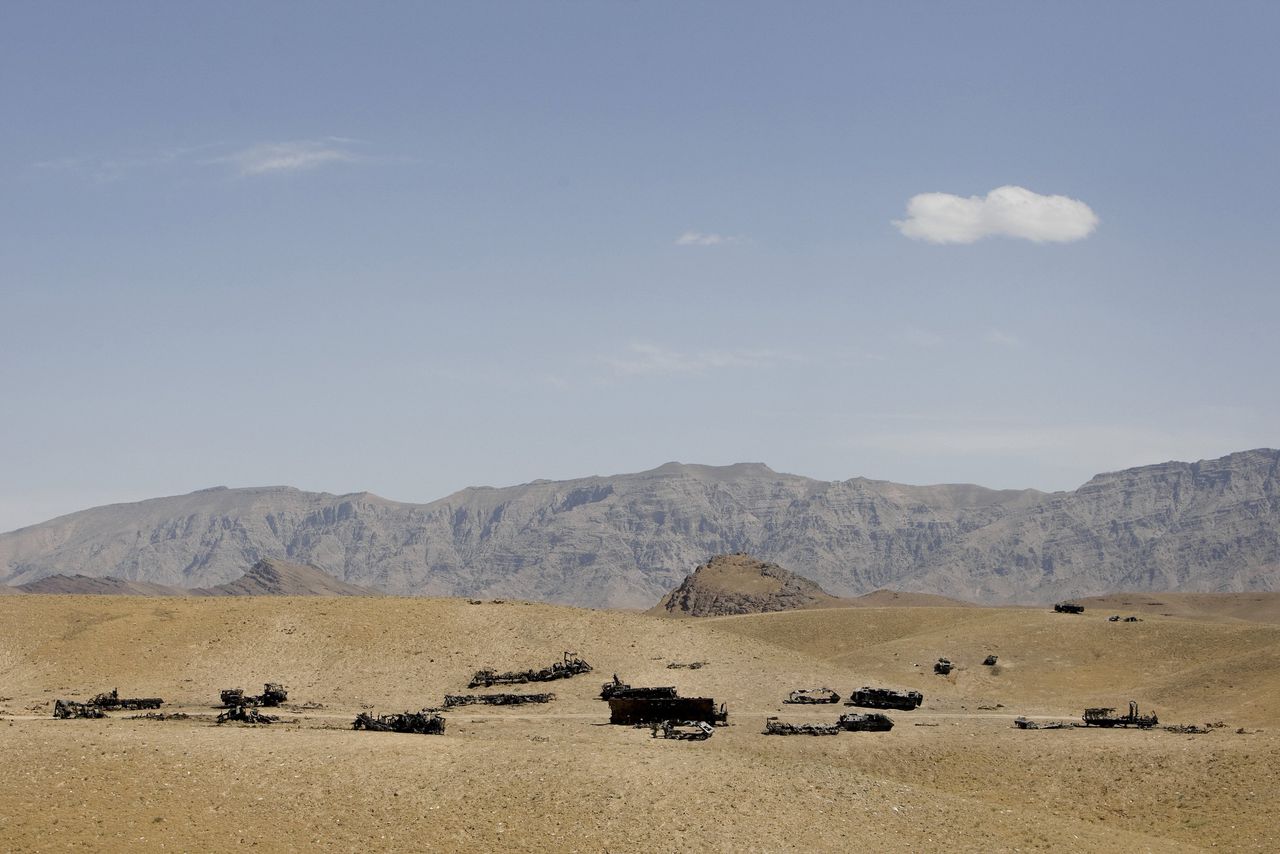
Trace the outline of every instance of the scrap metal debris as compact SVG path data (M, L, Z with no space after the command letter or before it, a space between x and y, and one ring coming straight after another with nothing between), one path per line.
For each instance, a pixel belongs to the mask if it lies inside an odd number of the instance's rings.
M1058 613L1079 614L1084 612L1085 606L1074 603L1058 603L1053 606L1053 610Z
M444 699L444 706L448 708L466 705L514 705L547 703L555 699L555 693L521 694L500 693L487 695L446 695Z
M265 683L262 694L246 696L242 688L225 689L220 692L220 699L223 706L230 708L241 706L253 706L276 707L280 705L289 698L283 685L276 683Z
M764 734L771 735L810 735L814 736L837 735L842 731L840 724L797 724L784 722L775 716L766 717Z
M840 696L828 687L808 688L793 690L784 702L790 704L833 704L839 702Z
M939 658L935 663L933 668L935 673L941 675L947 675L953 670L954 666L950 660L946 658Z
M652 722L651 727L652 737L661 737L666 739L696 741L706 740L711 737L714 731L712 725L704 721L678 720L667 720L660 722Z
M54 705L53 714L54 718L61 719L84 718L90 719L105 718L107 713L99 707L90 704L57 699Z
M443 734L445 730L445 719L432 709L424 709L419 712L409 712L376 716L363 712L358 714L352 725L352 729L359 730L421 734Z
M599 697L605 701L613 697L628 698L668 699L677 697L676 688L671 686L655 687L635 687L623 682L614 673L612 681L603 684Z
M120 698L116 688L109 692L100 693L89 700L87 704L106 710L138 710L159 708L163 703L162 698Z
M686 669L695 670L700 669L710 663L709 661L677 662L672 661L667 664L667 669Z
M890 708L908 711L912 710L920 706L923 700L923 695L917 691L900 691L884 688L875 688L864 686L852 693L845 705L873 708Z
M1082 718L1084 726L1094 726L1107 728L1136 726L1141 729L1150 729L1159 723L1157 715L1153 713L1146 715L1139 715L1137 702L1130 700L1128 714L1117 714L1114 708L1101 707L1089 708L1085 710Z
M1055 721L1036 721L1020 716L1014 719L1013 724L1016 728L1037 730L1042 729L1063 729L1070 728L1075 725L1069 722Z
M840 716L837 723L840 728L847 731L869 731L874 732L891 730L894 725L892 719L882 713L847 713Z
M265 725L274 723L280 720L278 716L266 714L249 705L237 705L218 715L215 722L220 725L229 722L236 722L248 724L260 724Z
M493 669L488 668L477 671L468 684L468 688L487 687L497 684L516 684L547 681L568 678L584 673L590 672L593 668L573 652L565 651L561 661L539 670L529 670L500 673Z

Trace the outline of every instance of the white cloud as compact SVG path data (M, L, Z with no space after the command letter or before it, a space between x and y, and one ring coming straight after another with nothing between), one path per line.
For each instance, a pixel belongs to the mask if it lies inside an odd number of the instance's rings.
M924 193L913 196L907 203L907 218L893 222L905 236L935 243L971 243L988 236L1005 236L1039 242L1069 242L1081 239L1093 232L1100 220L1085 202L1059 195L1045 196L1020 187L1007 185L992 190L985 196L962 197L945 193Z
M701 374L715 370L771 367L782 361L795 361L796 357L772 350L708 350L692 352L680 352L650 343L635 343L629 346L627 356L609 359L609 363L615 372L622 375L637 376L672 374Z
M235 165L240 175L245 176L311 170L327 164L356 162L364 158L345 147L346 139L329 138L324 140L298 141L259 144L216 159L218 163L225 162Z
M693 231L686 231L673 242L678 246L713 246L731 244L740 242L741 238L736 236L729 236L712 233L704 233Z

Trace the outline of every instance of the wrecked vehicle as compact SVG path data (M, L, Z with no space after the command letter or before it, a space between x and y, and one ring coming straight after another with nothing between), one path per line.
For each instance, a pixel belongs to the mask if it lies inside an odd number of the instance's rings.
M531 682L552 681L557 679L568 678L584 673L590 672L593 668L575 653L566 650L561 661L539 670L529 670L500 673L490 668L482 669L476 672L468 685L469 688L488 687L497 684L518 684Z
M792 690L784 702L790 704L832 704L840 702L840 696L832 690L826 687L821 688L803 689Z
M420 734L443 734L445 730L445 719L433 710L424 709L418 712L409 712L376 716L365 712L358 714L351 727L355 730L360 730Z
M934 673L940 675L947 675L951 673L954 667L954 666L950 660L946 658L939 658L934 665Z
M842 731L839 724L796 724L784 722L774 715L766 718L764 734L771 735L811 735L816 736L837 735Z
M647 698L651 699L664 698L675 698L677 694L676 688L671 686L657 687L633 687L629 684L622 682L615 673L612 682L603 683L599 698L605 700L615 697L628 698Z
M667 663L667 669L686 669L695 670L700 669L711 662L706 661L678 662L672 662Z
M848 713L840 716L836 725L841 729L847 731L856 731L879 732L892 730L894 724L893 720L884 714L876 713Z
M1074 603L1063 602L1065 603L1058 603L1053 606L1053 610L1058 613L1078 614L1084 612L1085 606Z
M445 695L444 704L445 708L467 705L514 705L547 703L555 699L555 693L521 694L498 693L487 695Z
M262 694L246 696L243 688L225 689L220 692L220 699L223 706L230 708L241 706L254 706L277 707L287 700L288 696L284 686L278 683L265 683Z
M728 714L724 704L717 706L712 698L641 698L613 697L608 700L610 709L610 723L617 725L653 724L673 720L683 720L702 721L712 725L727 724Z
M998 658L996 655L989 655L983 660L982 664L985 666L993 666L997 664Z
M844 705L874 708L889 708L910 711L920 706L923 700L923 695L917 691L900 691L884 688L873 688L865 686L851 693L850 699Z
M1159 723L1156 713L1140 716L1137 703L1131 699L1127 714L1117 714L1115 709L1104 707L1086 708L1082 718L1084 726L1094 726L1107 728L1136 726L1141 729L1150 729Z
M106 714L104 710L94 705L72 701L66 701L58 699L54 702L53 717L59 719L85 718L90 719L105 718Z
M87 704L106 710L135 710L154 709L158 708L163 704L163 700L159 698L120 698L118 694L118 688L111 691L99 694L90 699Z
M217 716L216 723L220 725L229 722L236 722L250 724L259 724L266 725L280 721L280 717L263 713L253 706L245 705L235 705Z
M1019 715L1013 722L1014 727L1021 729L1061 729L1070 728L1072 724L1060 721L1035 721Z
M711 737L713 733L713 727L708 723L703 721L683 720L669 720L651 723L651 737L661 737L666 739L683 740L705 740Z

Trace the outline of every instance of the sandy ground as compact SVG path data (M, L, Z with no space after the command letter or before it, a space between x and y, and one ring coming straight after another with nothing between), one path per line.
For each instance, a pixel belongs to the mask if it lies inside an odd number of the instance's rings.
M1245 621L1150 617L1140 624L1108 624L1103 614L1072 617L1024 609L942 608L845 609L693 621L523 604L471 605L454 600L261 598L198 600L23 596L0 601L0 849L12 851L129 849L174 851L271 850L599 851L992 850L1149 851L1280 850L1280 627ZM438 704L481 666L540 667L575 648L597 672L548 685L559 698L547 706L450 712L443 737L352 732L349 721L363 708L389 712ZM607 726L607 706L593 697L613 671L634 684L666 684L728 702L732 725L702 744L654 740L647 730ZM813 721L834 719L838 710L781 705L789 688L824 684L844 694L863 683L919 688L927 697L920 711L895 713L892 733L786 738L761 735L766 714ZM1010 726L1014 714L1075 717L1086 704L1123 705L1131 696L1167 723L1224 720L1229 726L1198 737L1155 731L1019 731ZM124 695L159 696L196 716L187 721L51 720L53 697L84 697L113 687ZM212 706L222 687L258 688L267 680L287 683L293 701L275 727L215 726ZM950 677L934 676L928 666L941 654L960 665ZM701 670L667 670L668 661L708 660ZM979 665L986 652L999 653L997 669Z

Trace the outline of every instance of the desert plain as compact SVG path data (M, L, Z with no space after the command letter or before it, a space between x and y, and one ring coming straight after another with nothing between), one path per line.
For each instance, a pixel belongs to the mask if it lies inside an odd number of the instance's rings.
M1270 593L1180 600L1175 594L1133 594L1094 603L1080 616L1038 608L902 606L824 609L699 619L521 603L414 598L190 598L27 595L0 596L0 847L7 851L415 850L436 851L1126 851L1280 851L1280 598ZM543 667L573 649L594 666L595 672L533 688L558 695L546 706L449 709L443 736L352 732L358 711L395 712L440 705L444 694L462 692L475 669ZM611 726L599 687L615 673L633 685L675 685L683 696L709 696L728 705L730 724L702 743L653 739L648 729ZM863 684L920 690L926 699L915 712L890 711L892 732L783 737L762 735L764 720L831 721L846 707L783 705L790 689L826 685L844 695ZM1014 716L1076 721L1086 706L1125 706L1131 698L1166 724L1224 722L1203 736L1153 730L1015 730ZM53 720L54 698L84 699L113 687L124 696L158 696L190 719L153 721L118 712L103 720ZM286 683L291 697L273 726L215 725L219 689L239 686L255 692L267 681ZM931 672L939 655L958 665L948 677ZM671 662L707 661L697 670L667 668ZM1111 613L1140 615L1141 622L1108 622Z

